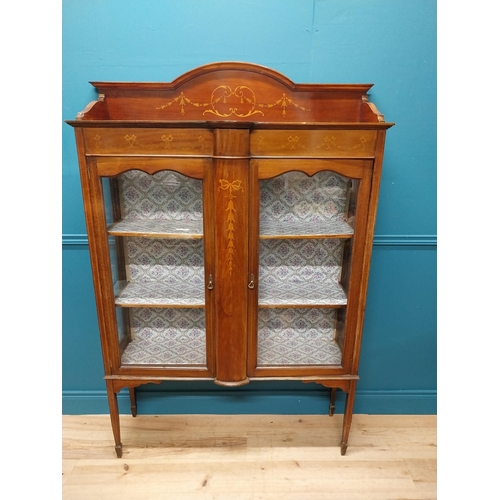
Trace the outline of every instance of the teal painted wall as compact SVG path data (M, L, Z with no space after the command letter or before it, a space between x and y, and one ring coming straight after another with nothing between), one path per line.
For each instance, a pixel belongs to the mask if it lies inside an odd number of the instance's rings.
M62 119L73 119L96 95L88 82L93 80L144 81L169 81L197 66L216 61L233 60L257 63L276 69L298 83L374 83L370 98L395 126L388 132L369 288L355 413L436 413L436 0L213 0L209 2L201 0L118 0L94 1L63 0ZM63 413L108 413L102 364L74 137L72 127L62 126L63 269L62 375ZM140 387L138 395L139 412L145 413L327 413L328 392L316 384L260 382L237 389L220 388L210 383L171 383ZM119 397L122 412L128 412L125 390Z

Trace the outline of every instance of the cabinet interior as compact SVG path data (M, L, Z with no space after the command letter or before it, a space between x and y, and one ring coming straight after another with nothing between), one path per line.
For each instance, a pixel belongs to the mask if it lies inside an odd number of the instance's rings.
M153 175L133 169L103 183L109 198L119 201L108 214L108 226L116 303L118 316L122 316L119 332L122 348L122 365L206 365L205 296L202 181L166 169ZM257 366L341 365L345 316L347 303L348 273L342 266L350 260L350 246L345 244L354 235L355 217L355 201L353 181L332 171L323 171L310 176L296 170L259 183L259 265Z

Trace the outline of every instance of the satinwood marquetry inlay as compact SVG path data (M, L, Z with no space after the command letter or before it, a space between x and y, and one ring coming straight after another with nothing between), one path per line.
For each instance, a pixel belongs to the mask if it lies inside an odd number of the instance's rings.
M131 148L134 147L137 136L133 134L132 135L128 135L128 134L124 136L124 138L127 142Z
M326 157L330 156L359 157L371 156L375 155L376 131L345 131L341 130L331 131L321 131L317 130L307 131L282 131L254 130L251 135L251 145L250 150L252 154L261 155L272 155L292 154L303 156L308 155Z
M280 106L282 110L282 116L285 117L286 115L286 109L290 104L299 109L303 111L310 111L310 109L301 106L294 101L285 94L283 94L275 103L269 104L259 104L259 107L272 108L275 106Z
M324 138L323 142L320 147L320 149L325 149L331 151L335 150L345 152L364 151L367 140L364 136L359 137L357 143L346 146L337 143L337 137L333 136L328 136Z
M171 134L167 135L166 136L165 134L161 136L161 140L163 141L163 144L166 149L170 149L171 148L171 144L173 140L173 136Z
M189 99L182 91L179 96L175 97L172 101L170 101L163 105L155 109L162 110L171 106L174 104L178 104L180 107L180 111L181 115L185 115L185 109L186 105L191 105L197 107L206 107L210 105L210 103L199 103L195 102Z
M291 149L296 149L297 146L299 141L299 137L297 136L290 136L287 138L287 142L285 146L285 147Z
M274 102L270 103L258 103L254 91L246 85L239 85L233 89L227 85L220 85L214 89L211 95L210 102L201 103L191 100L182 92L175 98L161 106L155 108L161 110L168 108L175 104L180 105L180 114L185 115L185 106L189 105L201 108L211 108L203 110L203 115L212 114L218 117L225 118L233 116L244 118L256 115L264 116L264 112L260 109L270 109L276 107L281 108L281 114L285 118L287 109L290 105L303 111L310 111L310 109L300 105L284 93L281 97Z
M233 192L234 191L242 190L242 180L235 180L230 182L225 179L222 179L218 181L220 182L219 190L227 191L226 196L229 199L226 210L227 214L226 220L228 263L228 268L229 274L232 274L234 259L235 248L234 247L234 235L235 229L234 225L236 220L236 211L233 200L237 197Z
M242 118L258 114L264 116L263 112L259 110L255 110L256 102L256 98L254 93L248 86L238 86L233 90L227 85L218 86L212 93L211 98L211 103L212 109L206 110L202 114L213 114L219 117L227 118L233 115Z
M167 130L160 128L135 128L108 131L102 129L86 132L88 142L87 149L90 154L159 154L176 154L197 155L211 153L213 144L212 132L208 130L199 130L194 132L188 129L175 129Z

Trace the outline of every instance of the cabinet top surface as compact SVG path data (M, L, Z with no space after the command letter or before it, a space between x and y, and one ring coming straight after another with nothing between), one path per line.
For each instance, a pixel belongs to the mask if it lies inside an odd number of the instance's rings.
M80 127L113 124L117 126L131 124L153 125L166 124L204 125L251 126L278 124L285 126L338 125L388 128L394 124L385 122L384 117L368 99L366 94L373 84L297 84L282 74L266 67L249 63L233 62L222 62L201 66L182 75L171 82L91 82L99 94L98 99L90 103L77 115L76 120L67 120L70 125Z

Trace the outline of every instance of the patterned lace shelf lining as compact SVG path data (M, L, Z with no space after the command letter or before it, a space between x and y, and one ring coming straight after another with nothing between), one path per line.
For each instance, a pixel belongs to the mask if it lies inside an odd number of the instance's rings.
M144 219L138 220L126 219L108 226L109 235L131 235L144 236L153 235L157 237L174 237L179 238L186 237L203 238L203 220L156 220ZM313 220L301 222L290 222L260 221L260 238L273 238L315 236L351 237L354 233L353 229L348 223L341 221L318 221Z
M144 282L121 282L118 286L115 302L117 306L128 307L204 307L205 301L203 283L187 283L183 281L172 281L164 283L158 281ZM302 306L310 306L331 307L347 305L347 297L339 284L335 283L330 284L305 282L301 283L282 283L268 286L261 285L259 296L259 306L271 307Z
M257 362L258 366L325 365L341 365L342 353L335 339L336 335L334 331L338 314L334 309L260 309L258 317L258 345Z
M197 308L132 308L130 312L130 323L132 327L133 340L127 346L122 356L123 364L185 365L206 366L206 333L205 310Z
M342 358L341 350L337 344L332 338L331 328L314 327L300 331L296 331L290 328L275 329L261 323L259 329L258 366L326 365L340 365ZM199 366L206 365L205 327L201 326L180 330L173 328L169 328L161 332L145 329L137 333L134 339L127 347L122 356L122 364L182 365Z
M273 331L268 328L259 330L258 366L329 365L341 365L342 353L336 342L331 340L331 332L326 333L318 330L310 329L305 336L298 334L291 336L289 330ZM192 331L156 333L147 337L138 336L128 345L122 356L122 364L150 364L206 366L205 331Z
M305 335L298 334L290 335L289 330L282 330L274 331L269 328L261 328L259 332L258 366L327 365L341 365L342 353L336 342L331 340L331 333L313 329L309 330ZM206 365L205 332L193 329L192 331L155 333L147 337L138 335L127 347L122 356L122 364L129 364L192 365L201 366Z
M129 343L122 356L122 364L146 364L179 365L206 366L206 354L205 331L198 328L194 328L190 330L184 330L180 332L176 328L173 332L170 329L163 332L155 332L149 335L137 334L134 340Z
M310 329L304 336L296 332L291 336L289 330L281 330L275 331L268 328L259 328L259 334L257 366L328 365L341 365L342 353L338 345L331 337L331 331L325 332L320 330Z

